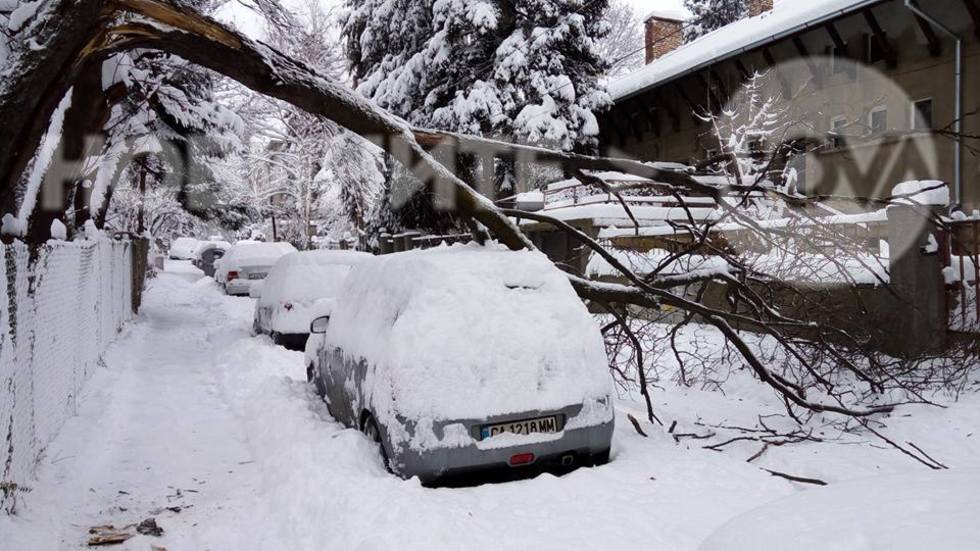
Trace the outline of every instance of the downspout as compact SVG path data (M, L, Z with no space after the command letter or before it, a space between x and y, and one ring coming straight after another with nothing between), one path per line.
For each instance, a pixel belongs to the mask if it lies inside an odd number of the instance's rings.
M963 89L962 60L962 39L950 29L925 12L917 6L915 0L905 0L905 6L915 14L955 40L955 58L954 62L955 68L954 133L954 188L955 204L962 205L962 101Z

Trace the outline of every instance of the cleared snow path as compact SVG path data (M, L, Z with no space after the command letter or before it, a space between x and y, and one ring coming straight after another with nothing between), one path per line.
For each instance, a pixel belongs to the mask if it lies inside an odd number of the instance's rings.
M106 354L107 369L97 371L80 398L78 416L70 419L47 452L34 489L24 500L29 510L20 512L24 522L14 533L26 538L18 544L24 549L59 549L84 545L90 525L113 524L118 527L154 516L167 532L162 544L204 549L216 530L223 536L235 535L235 526L247 526L249 521L240 506L254 497L258 472L240 424L222 396L214 373L215 347L236 333L222 324L227 318L227 306L216 293L199 293L188 281L201 277L197 270L163 275L152 283L138 322L130 326ZM147 550L147 542L130 541L126 546Z
M637 436L622 412L618 415L612 462L600 468L579 470L559 479L547 474L531 480L461 489L427 489L384 472L374 447L361 434L336 424L306 386L301 354L272 345L266 337L250 337L253 300L221 296L216 286L183 263L170 263L167 271L151 282L142 313L106 355L106 368L98 371L86 388L78 411L48 450L32 492L23 496L17 516L0 518L0 546L4 551L84 548L89 526L104 524L121 526L154 516L165 531L162 537L139 535L114 548L148 550L153 544L170 550L345 549L640 549L693 550L714 531L735 516L806 488L770 476L737 455L703 450L700 442L687 440L679 444L661 430L651 427L649 439ZM695 399L703 407L717 402L719 411L745 409L744 403L714 393ZM852 470L855 464L841 455L841 472ZM640 406L622 402L621 407L642 416ZM789 467L814 463L812 457ZM863 471L878 470L877 460ZM836 446L850 453L857 446Z

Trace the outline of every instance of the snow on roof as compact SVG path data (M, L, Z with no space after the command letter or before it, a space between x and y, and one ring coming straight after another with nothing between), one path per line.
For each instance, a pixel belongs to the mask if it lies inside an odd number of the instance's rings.
M843 214L820 217L812 221L808 219L796 217L756 221L755 225L759 230L785 228L789 227L800 228L816 224L826 225L843 224L879 224L887 221L887 212L885 208L873 211L854 214ZM688 230L668 225L656 225L649 227L642 227L638 230L625 227L607 227L599 231L598 238L603 239L610 239L620 237L658 237L674 235L688 235ZM713 225L711 230L718 232L747 230L754 231L743 222L727 222Z
M892 196L897 198L894 203L901 204L941 206L945 206L949 205L950 194L948 185L942 181L930 180L924 180L920 181L911 181L903 182L895 186L892 191Z
M485 418L489 415L552 409L607 397L611 390L603 342L596 323L572 288L566 275L540 252L508 250L504 247L469 244L377 256L355 266L344 285L325 338L326 345L341 348L349 357L364 359L372 369L362 387L379 421L396 413L420 421Z
M568 221L591 220L593 225L602 228L630 226L628 230L620 230L626 232L634 232L632 219L620 203L590 203L547 209L547 215L559 220ZM701 207L657 206L630 205L630 211L641 225L667 229L673 231L673 226L666 225L666 221L687 221L689 214L697 220L707 220L715 218L717 214L714 205ZM521 225L529 225L537 223L530 220L523 220ZM641 235L645 235L641 227Z
M811 1L781 2L772 9L755 17L740 20L708 34L665 55L631 74L610 83L607 89L614 101L625 99L653 86L735 54L772 42L795 32L857 10L865 6L878 3L883 0L810 0Z
M646 21L653 18L677 21L684 21L690 18L691 14L687 10L679 9L656 9L650 11L644 16L643 21Z

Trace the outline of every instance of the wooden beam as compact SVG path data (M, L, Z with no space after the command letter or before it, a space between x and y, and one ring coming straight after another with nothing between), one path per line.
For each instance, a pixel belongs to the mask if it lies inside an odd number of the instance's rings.
M789 99L791 94L791 90L788 83L785 78L776 66L776 62L771 52L768 47L763 47L761 52L766 63L770 70L774 72L780 84L785 99Z
M963 0L964 3L970 16L973 21L974 29L974 34L977 39L980 39L980 4L975 0Z
M694 102L692 101L679 81L675 86L677 93L689 110L689 115L695 123L695 125L700 124L701 120L697 113L697 108Z
M705 89L707 102L710 104L706 110L710 113L717 111L720 111L723 105L708 82L703 73L699 72L696 76L700 85Z
M817 65L813 60L805 44L798 35L792 38L792 42L800 55L808 67L814 80L818 87L822 86L823 77Z
M747 81L752 77L754 73L751 73L740 59L736 58L734 61L734 63L743 80Z
M639 104L646 123L646 127L652 131L656 137L660 137L659 118L657 111L654 106L650 104L645 95L636 96L636 99Z
M672 130L677 133L680 129L680 118L675 110L671 108L671 102L668 102L664 96L662 90L658 89L656 93L656 106L658 110L664 112L670 120Z
M834 45L839 53L847 53L847 44L842 38L833 22L828 22L824 26Z
M878 21L871 8L867 8L862 11L865 20L873 34L874 39L883 52L885 56L886 63L890 69L897 67L897 53Z
M617 122L614 116L615 108L605 113L603 117L608 127L615 135L620 145L625 144L625 134Z
M635 97L627 100L625 107L628 107L624 112L626 116L628 127L632 130L633 134L637 141L641 141L643 136L643 123L646 119L642 115L642 107Z
M723 98L725 98L726 102L730 100L731 97L723 80L714 67L710 71L710 75L713 81L717 86Z
M929 52L932 57L940 57L942 52L942 45L935 31L930 23L917 14L913 14L915 20L927 41Z

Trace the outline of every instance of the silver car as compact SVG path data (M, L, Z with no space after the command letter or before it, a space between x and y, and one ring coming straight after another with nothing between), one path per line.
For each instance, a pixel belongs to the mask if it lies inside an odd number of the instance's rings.
M424 483L490 469L536 471L539 467L596 465L608 462L613 428L613 408L610 380L598 328L562 274L538 253L501 251L486 253L464 247L452 254L457 247L378 256L353 268L331 316L322 316L312 321L307 375L337 421L363 432L376 441L388 469L404 478L417 477ZM443 346L427 336L452 334ZM514 313L531 308L530 314L515 317Z

